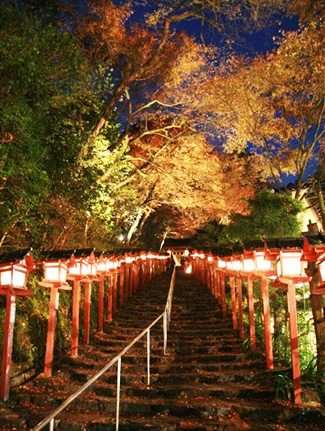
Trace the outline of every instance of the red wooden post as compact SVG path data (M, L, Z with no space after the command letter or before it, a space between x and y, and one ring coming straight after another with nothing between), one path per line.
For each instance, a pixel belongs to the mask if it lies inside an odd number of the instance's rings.
M134 292L134 265L132 262L129 266L129 297L132 297Z
M221 291L220 286L220 273L216 267L215 272L215 296L219 305L220 301L220 296L221 298L220 291Z
M226 297L225 292L226 281L225 280L225 273L223 272L221 272L221 292L222 306L223 316L226 317L227 311Z
M113 300L113 292L112 277L112 273L109 273L108 278L108 303L107 316L107 320L109 324L112 320L112 316Z
M59 301L59 291L57 287L52 287L50 291L50 299L49 310L48 327L46 345L45 359L44 376L48 377L52 376L53 356L54 344L55 335L56 317L56 310L58 309Z
M72 316L72 330L71 351L71 355L74 357L78 356L79 333L79 314L80 306L79 308L80 302L80 280L75 279L73 282L73 293Z
M269 302L268 281L264 275L261 279L261 285L263 305L264 325L265 350L266 352L266 365L267 369L273 369L273 355L272 340L270 320L270 306Z
M302 404L301 395L301 381L300 362L299 358L298 335L297 317L296 300L295 285L293 281L288 282L288 290L287 294L289 315L290 336L291 348L292 365L293 375L293 380L294 400L295 404Z
M133 290L134 294L136 293L138 285L138 263L136 260L134 263L134 283Z
M101 273L99 279L99 289L98 308L98 330L99 332L103 332L103 328L104 302L104 273Z
M124 268L121 268L119 271L119 279L120 297L120 307L122 307L124 303Z
M252 349L255 350L256 348L256 341L255 322L254 307L253 286L253 280L250 276L249 278L248 276L247 281L248 304L249 310L249 318L250 338L250 344Z
M16 307L16 296L11 294L9 291L6 295L6 311L5 322L4 335L2 357L2 371L1 388L0 386L1 392L0 396L3 401L7 401L9 399L10 381L11 370L12 362L12 353L13 341L14 327Z
M211 279L210 266L209 264L205 264L205 284L209 291L211 291Z
M115 269L112 275L113 279L113 300L112 309L113 313L115 313L117 309L117 277L118 273Z
M149 281L151 281L153 276L153 259L149 259Z
M129 281L130 277L129 270L130 272L129 264L126 263L124 269L124 290L125 300L127 300L129 296Z
M140 266L141 282L141 286L144 287L145 283L145 270L146 262L145 260L141 260Z
M85 344L89 344L90 336L90 321L91 301L91 292L92 286L91 281L85 281L84 305L84 342Z
M235 281L235 277L231 275L230 278L231 297L232 309L232 313L233 329L237 330L237 319L236 300Z
M238 315L239 335L241 339L243 339L245 334L244 332L243 315L242 295L242 279L239 275L237 278L237 285L238 305Z

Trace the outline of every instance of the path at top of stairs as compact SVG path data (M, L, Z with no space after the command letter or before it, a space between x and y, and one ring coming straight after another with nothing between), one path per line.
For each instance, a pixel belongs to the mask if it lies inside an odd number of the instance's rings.
M122 360L120 430L190 431L218 430L325 430L325 420L319 411L302 409L292 405L282 405L275 400L275 389L272 383L272 373L266 372L264 361L247 355L242 349L242 343L233 330L230 316L224 319L218 304L208 291L180 269L177 273L172 315L168 337L168 354L163 356L162 323L151 330L151 386L147 389L146 376L146 339L141 340ZM0 429L14 430L30 429L91 377L122 349L163 311L168 293L170 274L157 278L148 286L139 290L118 313L111 324L106 326L105 333L93 336L90 346L81 346L79 358L63 357L57 365L54 377L47 379L40 376L27 384L12 389L10 402L5 404L5 414L0 414ZM58 417L55 430L87 431L115 430L116 372L114 367Z

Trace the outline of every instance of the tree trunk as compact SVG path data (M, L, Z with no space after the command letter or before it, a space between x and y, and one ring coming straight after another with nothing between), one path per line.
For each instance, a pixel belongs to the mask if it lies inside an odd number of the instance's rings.
M317 195L320 212L322 223L322 229L325 230L325 207L324 196L322 188L321 181L319 180L317 180L316 185L316 193Z
M140 223L143 211L141 208L138 211L138 213L135 220L131 226L127 234L126 240L126 244L129 245L132 239L132 237L139 224Z
M319 273L315 263L309 263L308 268L308 273L312 278L309 284L311 293L310 298L313 316L316 337L317 349L317 368L318 372L323 374L325 379L325 315L324 317L325 309L325 300L323 295L316 294L312 293L319 287L320 279Z

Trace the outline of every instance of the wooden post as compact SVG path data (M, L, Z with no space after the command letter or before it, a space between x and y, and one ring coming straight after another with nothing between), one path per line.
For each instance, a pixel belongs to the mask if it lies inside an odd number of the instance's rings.
M80 302L80 281L75 279L73 282L73 293L72 316L72 329L71 352L71 356L76 357L78 356L79 332L79 314L80 306L79 308Z
M84 304L84 342L85 344L89 344L90 336L90 322L91 302L91 292L92 286L91 281L86 281L85 283Z
M12 355L13 339L15 318L16 308L16 296L11 294L12 293L8 291L6 295L6 311L5 322L4 335L2 357L1 388L0 386L1 392L0 396L3 401L7 401L9 398L10 384L10 380L12 361Z
M113 313L115 313L117 309L117 277L118 273L115 269L112 275L113 279L113 300L112 309Z
M146 261L141 259L140 267L141 281L141 287L144 287L145 283L145 271Z
M297 315L296 300L295 285L293 281L288 282L288 290L287 294L289 315L290 336L291 348L292 366L293 378L293 382L294 400L295 404L302 404L301 395L301 381L300 362L299 357L298 336Z
M109 273L108 276L108 303L107 316L107 320L109 324L112 320L113 299L113 292L112 273Z
M215 271L215 291L218 304L220 304L221 300L221 289L220 280L221 282L220 272L217 268Z
M134 292L134 264L132 263L130 264L129 281L129 297L132 297Z
M217 297L216 284L216 271L214 266L212 266L212 293L215 298Z
M237 328L237 319L236 300L235 281L235 276L231 275L230 278L231 296L232 309L232 313L233 329L236 330Z
M245 334L244 332L243 315L242 295L242 279L239 275L237 278L237 286L238 306L238 315L239 335L241 339L243 339Z
M135 268L134 279L134 292L135 294L138 288L139 282L139 265L137 261L135 261L135 266L134 270Z
M125 300L127 300L129 296L129 264L126 263L124 269L124 290Z
M50 291L50 299L49 310L48 327L46 345L45 359L44 376L48 377L52 376L53 359L54 341L55 337L56 317L56 310L58 309L59 301L59 291L57 287L52 287Z
M249 278L248 276L247 281L248 304L249 310L249 318L250 338L250 344L252 349L255 350L256 348L256 342L255 321L254 305L253 288L253 280L250 276Z
M103 332L103 328L104 310L104 274L100 274L99 281L99 288L98 307L98 330L99 332Z
M120 297L120 307L122 307L124 303L124 270L122 267L119 271L119 279Z
M269 302L268 281L265 276L262 276L261 281L261 285L263 305L264 325L265 350L266 352L266 365L267 369L273 369L273 355L272 340L270 320L270 306Z
M225 280L225 273L223 272L221 272L221 295L222 305L223 317L226 317L227 311L226 297L225 292L226 281Z

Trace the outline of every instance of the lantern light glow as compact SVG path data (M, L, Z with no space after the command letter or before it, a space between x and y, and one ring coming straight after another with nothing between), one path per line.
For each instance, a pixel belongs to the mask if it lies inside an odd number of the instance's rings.
M264 251L256 251L254 254L254 258L255 262L256 270L261 271L270 271L272 268L272 261L270 260L266 260Z
M67 263L59 260L60 261L51 261L45 262L43 263L44 275L44 279L45 281L61 283L66 283L67 274L68 268Z
M304 263L301 261L302 251L288 252L281 251L279 257L277 264L277 270L278 276L295 276L299 277L305 275L304 268Z
M5 264L0 267L0 283L1 287L10 287L22 289L26 288L27 277L28 273L28 268L24 265L20 264L16 264L10 263L12 264Z

